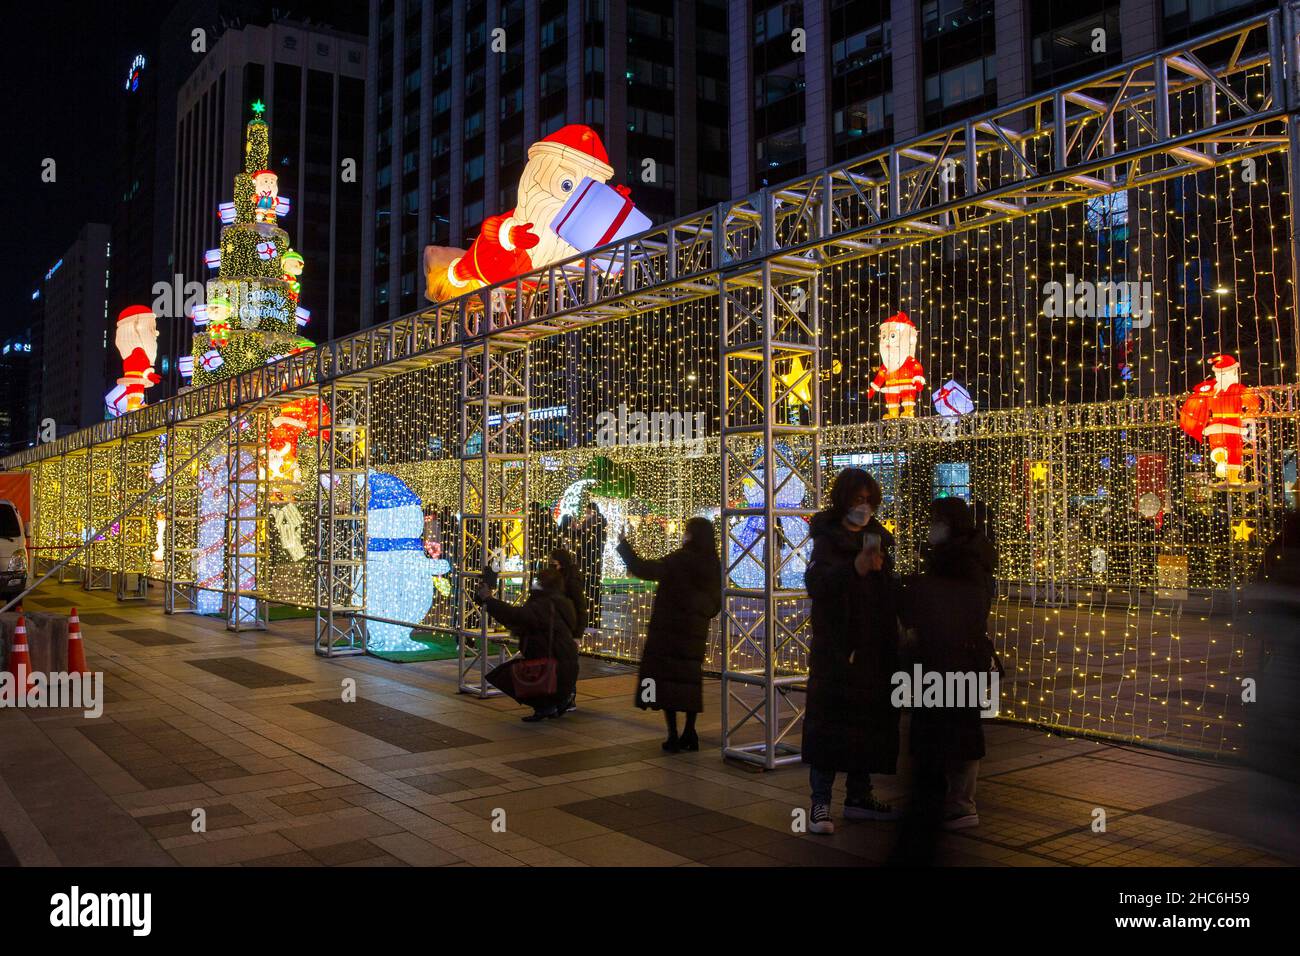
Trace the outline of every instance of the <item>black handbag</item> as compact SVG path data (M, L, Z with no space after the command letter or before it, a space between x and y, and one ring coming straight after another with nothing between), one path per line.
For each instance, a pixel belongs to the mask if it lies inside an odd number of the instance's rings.
M558 661L553 655L553 645L555 609L551 601L550 625L548 635L547 656L538 658L517 657L511 663L516 700L522 701L556 694L558 685Z

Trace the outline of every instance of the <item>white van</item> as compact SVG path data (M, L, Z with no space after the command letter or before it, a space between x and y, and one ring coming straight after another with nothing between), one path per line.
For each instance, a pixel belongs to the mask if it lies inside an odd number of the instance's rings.
M26 534L21 514L11 501L0 499L0 599L7 601L18 595L29 585L29 569Z

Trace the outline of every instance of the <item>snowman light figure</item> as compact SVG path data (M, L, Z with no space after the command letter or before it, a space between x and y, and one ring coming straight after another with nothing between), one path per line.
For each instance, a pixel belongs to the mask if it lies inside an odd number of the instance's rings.
M802 589L811 546L806 520L800 517L788 515L777 518L778 538L781 542L779 586L788 589ZM738 551L742 552L753 544L748 556L737 565L730 577L741 588L758 589L764 587L765 541L758 540L765 532L765 519L759 516L749 516L742 523L735 536ZM797 508L803 505L806 485L784 462L793 456L786 443L776 443L776 492L775 505L782 508ZM743 488L746 501L752 507L762 507L764 498L763 468L757 466L754 470L754 478L744 480ZM754 462L758 463L762 454L761 446L755 452Z
M915 357L918 340L918 330L905 313L900 311L887 319L880 325L879 346L882 363L869 388L868 397L873 397L878 392L884 395L886 406L886 418L914 417L917 396L926 383L923 366Z
M428 650L428 645L411 639L412 628L422 622L432 606L435 586L433 576L445 574L451 569L447 560L428 558L423 543L424 516L420 498L400 479L393 475L371 471L369 475L369 495L367 517L367 559L366 599L369 612L377 617L411 623L401 625L372 620L367 622L368 647L374 651L395 652Z

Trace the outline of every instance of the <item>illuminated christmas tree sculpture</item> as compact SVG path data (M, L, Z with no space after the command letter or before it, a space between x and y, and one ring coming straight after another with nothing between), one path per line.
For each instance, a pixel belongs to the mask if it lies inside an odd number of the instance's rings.
M270 131L261 114L265 107L259 101L253 104L254 118L247 124L243 170L235 176L233 201L219 209L224 223L219 248L208 253L209 266L219 266L218 278L208 281L206 303L194 309L193 384L199 386L235 375L310 347L314 344L297 333L300 326L305 325L309 314L298 305L298 278L303 266L302 256L290 249L289 234L276 223L279 216L288 213L288 200L278 194L278 176L268 168Z

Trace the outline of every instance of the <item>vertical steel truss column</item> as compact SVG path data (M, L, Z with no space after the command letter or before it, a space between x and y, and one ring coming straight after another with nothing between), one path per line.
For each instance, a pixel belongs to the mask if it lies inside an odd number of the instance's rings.
M164 597L164 612L168 614L197 612L197 599L195 563L198 549L199 497L197 482L199 461L177 472L183 462L195 458L202 443L202 428L193 424L169 427L166 439L166 464L168 479L165 486Z
M147 571L152 542L150 531L152 512L149 501L145 499L132 512L121 517L116 542L117 601L146 600L148 581ZM147 454L150 450L149 439L135 439L124 435L120 443L120 486L123 505L140 497L153 486Z
M333 424L321 431L316 488L317 546L316 654L327 657L365 654L367 633L363 613L366 609L367 574L366 559L368 489L370 384L348 387L331 384L319 388L320 406L328 409Z
M799 760L799 749L788 739L802 721L803 709L793 697L805 687L808 615L800 565L807 554L807 521L820 501L820 331L819 278L814 270L765 262L751 270L724 276L720 291L722 510L723 611L722 616L722 754L771 768ZM755 507L733 505L744 480L754 481L763 491L762 505ZM762 520L762 531L746 545L740 532L754 516ZM761 568L761 586L743 586L741 575ZM792 495L802 481L804 495Z
M226 629L236 631L265 629L267 625L267 602L261 598L271 571L268 548L268 500L265 473L271 412L260 408L245 414L243 423L236 420L239 411L237 407L231 411L233 426L227 435L227 504L224 545Z
M116 562L112 539L113 529L107 525L113 516L121 512L125 503L119 494L120 483L114 458L121 450L110 443L87 448L86 533L92 536L85 552L85 572L83 578L83 588L88 591L97 590L112 589Z
M485 565L494 559L501 567L500 594L507 599L524 591L527 579L527 459L529 448L529 352L526 345L485 340L463 347L461 357L460 509L456 612L460 692L486 697L498 694L484 679L491 665L506 660L505 635L473 602L472 595ZM490 655L490 641L498 643L497 655ZM477 450L469 450L473 439L480 441Z
M1030 561L1031 598L1034 603L1049 606L1063 606L1070 601L1068 550L1070 546L1069 533L1066 436L1059 432L1035 432L1030 435L1027 446L1030 458L1024 478L1032 525L1030 531Z

